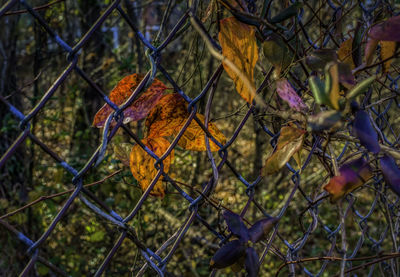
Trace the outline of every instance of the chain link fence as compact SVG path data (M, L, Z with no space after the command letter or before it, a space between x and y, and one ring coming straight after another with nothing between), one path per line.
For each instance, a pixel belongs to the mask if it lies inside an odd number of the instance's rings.
M181 88L161 62L165 49L187 30L198 33L208 46L207 50L218 52L222 49L199 18L198 1L189 1L185 12L163 40L156 44L148 40L125 10L120 1L112 1L91 27L75 45L71 45L54 30L28 1L9 0L0 8L0 20L18 4L22 5L34 20L44 28L48 35L67 55L68 65L48 87L46 92L31 111L24 113L13 106L4 95L0 95L1 101L19 122L20 134L0 159L0 167L6 170L11 157L28 138L45 152L57 163L72 176L68 199L60 206L51 223L39 238L35 239L13 227L3 215L0 220L3 234L8 231L26 246L26 252L30 258L20 276L34 275L35 264L40 263L49 268L52 274L64 276L68 275L60 266L53 264L41 254L57 225L71 210L71 204L79 200L96 216L108 222L119 232L119 236L96 269L95 276L103 275L125 240L129 240L135 244L142 257L142 266L132 268L132 275L173 276L172 269L167 266L195 222L204 226L218 243L223 244L229 237L226 231L202 216L198 209L207 206L218 215L222 207L211 199L214 191L220 181L222 168L229 169L237 179L237 183L245 187L243 197L248 198L241 209L240 215L245 218L250 206L267 218L273 213L280 220L274 227L267 240L261 243L259 264L263 264L273 257L282 262L279 268L262 268L260 275L275 275L326 276L333 272L345 276L373 276L382 275L399 276L400 268L397 260L399 223L398 198L386 188L381 173L377 170L371 182L347 196L339 206L331 205L322 190L310 189L310 185L321 187L329 176L321 171L313 171L311 167L323 160L327 167L333 167L333 162L341 165L346 158L354 153L367 153L356 141L333 141L335 151L325 152L329 138L314 132L308 146L309 153L299 169L289 163L286 170L291 175L281 177L290 179L285 196L280 201L279 210L266 210L263 203L255 198L263 189L258 187L262 179L261 175L251 180L243 176L230 159L230 149L252 117L264 133L264 139L275 145L279 134L273 131L271 119L265 120L264 111L253 105L247 105L245 114L226 143L222 145L211 135L207 128L214 97L224 67L220 63L201 91L193 99ZM103 129L101 143L82 168L76 168L64 160L43 141L31 132L31 122L56 94L58 89L73 72L79 75L102 99L115 110L109 117L117 122L114 126L108 125ZM146 61L151 68L126 102L117 107L90 76L79 65L79 54L112 12L117 12L146 49ZM122 130L156 160L157 174L127 216L123 217L113 210L102 200L84 186L87 173L99 164L118 129ZM341 42L335 40L338 22L354 26L355 20L368 27L374 22L377 16L397 15L396 3L389 1L305 1L298 14L281 34L289 41L296 40L303 53L298 62L315 49L339 47ZM139 134L123 124L123 112L152 82L158 73L188 102L190 116L165 153L159 157L142 144ZM130 223L138 214L149 197L150 191L161 177L168 182L189 206L184 219L172 236L166 237L158 249L151 249L142 241ZM207 155L212 174L195 198L181 184L163 170L163 162L175 147L192 120L197 121L207 135L205 139L208 144L210 139L220 147L217 156L208 150ZM395 64L393 73L378 79L378 94L382 97L374 102L371 97L372 87L366 95L362 104L373 118L383 144L393 149L398 149L399 127L396 115L400 107L398 95L398 82L400 77ZM288 71L288 76L299 89L299 93L307 93L308 82L298 79L296 70L306 70L304 66ZM262 72L264 79L256 90L260 94L270 90L273 82L272 69ZM264 6L273 9L279 8L277 1L247 1L250 11L258 11ZM196 116L198 102L206 98L205 122L201 122ZM172 1L166 1L166 7L160 29L165 28ZM295 232L289 233L284 229L290 224L302 226ZM319 249L309 248L317 241L325 244ZM373 69L372 74L381 74L381 65ZM284 221L285 217L294 217L300 222ZM214 270L210 270L211 277L218 273ZM268 97L270 105L276 98ZM221 8L219 1L211 1ZM6 21L0 21L2 30ZM345 223L350 218L350 227Z

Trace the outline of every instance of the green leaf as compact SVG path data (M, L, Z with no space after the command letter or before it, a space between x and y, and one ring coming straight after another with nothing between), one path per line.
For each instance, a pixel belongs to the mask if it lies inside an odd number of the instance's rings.
M321 131L326 130L331 128L338 123L341 118L341 112L335 110L331 110L329 111L324 111L317 114L308 118L308 124L312 131Z
M325 69L325 79L326 77L324 84L318 77L312 76L309 80L310 88L312 92L317 103L320 104L326 105L334 109L339 110L340 108L339 101L340 97L339 90L339 78L338 63L328 63Z
M359 83L351 89L348 93L346 97L347 99L351 99L354 98L365 91L372 83L376 78L376 76L375 75L366 79Z
M275 67L278 74L279 75L281 71L285 70L292 62L294 56L280 37L274 34L266 39L263 44L263 52L266 59Z
M360 66L362 62L362 56L361 45L363 37L363 31L362 24L359 23L356 28L355 33L355 35L352 42L352 55L353 61L356 67Z
M325 88L325 84L316 76L312 76L309 78L309 82L310 88L313 94L315 99L318 104L326 104L329 100L328 96L326 95Z
M295 3L285 9L271 19L270 20L271 23L275 24L283 21L297 15L298 10L302 7L302 3L296 2Z

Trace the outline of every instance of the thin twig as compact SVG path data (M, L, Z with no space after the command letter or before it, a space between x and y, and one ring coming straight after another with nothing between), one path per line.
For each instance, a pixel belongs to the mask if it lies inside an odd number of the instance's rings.
M0 219L4 219L8 217L12 216L22 211L27 208L36 204L42 201L54 198L60 196L70 193L71 193L76 189L74 188L63 192L61 192L46 196L41 196L37 199L17 209L2 216L0 216ZM85 185L84 186L85 188L99 184L103 183L103 182L117 174L119 173L124 169L120 169L115 172L109 175L98 181Z

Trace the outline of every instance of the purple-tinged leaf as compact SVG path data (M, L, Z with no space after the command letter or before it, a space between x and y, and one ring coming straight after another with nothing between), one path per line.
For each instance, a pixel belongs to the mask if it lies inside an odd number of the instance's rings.
M265 218L258 221L253 224L249 231L250 240L254 243L255 243L266 237L266 236L278 221L280 219L273 217L268 217L270 218Z
M385 21L381 23L374 25L371 29L368 36L376 40L385 41L399 41L400 43L400 16L394 16L396 17L392 17Z
M346 63L340 63L338 64L339 78L339 82L345 86L347 88L351 87L352 86L356 84L355 79L352 73L350 65Z
M380 159L380 163L382 172L385 180L389 185L389 186L396 194L400 196L400 170L399 168L392 157L386 155Z
M362 158L358 158L360 159L353 160L342 165L339 169L339 175L331 178L328 184L324 186L324 190L330 193L330 200L333 204L352 191L361 186L372 177L372 170L367 161Z
M380 149L380 147L377 134L373 127L371 123L368 115L365 111L361 110L360 110L356 113L355 118L353 124L353 130L355 134L355 136L359 139L361 144L365 147L371 152L375 154L379 153Z
M223 214L225 220L227 224L228 228L234 235L238 236L241 240L242 241L247 242L249 238L248 230L244 223L239 215L232 212L228 210L226 210Z
M243 243L238 240L234 240L229 242L220 248L214 255L210 262L210 267L213 268L219 269L227 267L233 264L241 257L245 254L245 247L244 243Z
M255 277L258 275L259 269L259 258L257 253L254 248L250 247L249 246L246 250L245 268L248 275L246 276L251 277Z
M300 97L293 88L290 84L287 79L283 78L283 79L277 81L277 92L280 97L281 98L288 103L291 108L299 112L305 112L309 109L308 108L304 103Z

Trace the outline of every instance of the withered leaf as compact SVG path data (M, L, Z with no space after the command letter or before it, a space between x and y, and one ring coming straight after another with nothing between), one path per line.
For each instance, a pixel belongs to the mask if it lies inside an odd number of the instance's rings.
M380 54L381 59L382 61L388 59L388 60L384 62L383 67L383 72L386 73L388 72L392 63L394 59L395 58L392 58L396 51L396 42L392 41L380 41L379 43L381 47Z
M304 112L308 110L308 108L304 103L300 97L290 84L287 79L283 78L277 81L277 92L280 97L289 104L290 107L295 110L299 112Z
M377 47L379 41L375 39L371 38L368 38L365 48L365 52L364 52L366 63L366 65L370 65L372 62L373 58L373 54L374 54Z
M156 160L145 151L140 145L136 144L137 145L133 146L130 154L130 168L133 176L139 183L143 191L147 189L156 175L158 170L153 166ZM170 144L165 138L161 137L155 138L146 138L142 140L143 144L147 146L151 151L159 157L160 157L165 153L168 148ZM160 177L150 193L150 195L160 197L164 197L165 193L164 187L162 183L162 177ZM167 173L173 160L174 156L174 149L163 161L163 170Z
M117 143L113 145L114 154L116 158L122 162L125 166L129 167L130 165L130 153L132 146L130 143Z
M376 40L385 41L400 41L400 31L399 33L400 25L400 16L396 16L390 18L385 21L380 23L373 26L369 32L368 36Z
M312 51L306 58L306 63L310 68L310 69L314 71L323 72L323 71L328 63L333 62L337 62L338 56L337 58L338 55L335 50L331 49L319 49Z
M146 120L146 126L148 129L148 137L166 137L178 134L180 130L183 126L190 114L187 110L188 104L179 94L175 93L173 94L169 94L162 97L159 102L151 111ZM193 119L177 144L186 150L201 151L206 151L205 138L205 133L198 123ZM226 138L214 123L210 122L208 125L208 130L214 137L218 141L222 144L226 143ZM210 139L210 145L211 151L218 151L219 147ZM200 121L204 122L204 115L197 113L196 115Z
M263 52L266 59L275 67L275 71L274 75L279 76L283 70L285 70L292 62L294 58L294 55L289 49L283 41L278 35L272 34L264 41L263 46Z
M353 69L355 68L355 63L354 65L352 54L353 50L352 47L353 43L353 39L351 38L346 40L340 45L340 46L338 50L338 56L339 60L347 64Z
M324 186L324 190L330 193L330 200L333 204L352 191L361 186L368 180L372 177L372 170L367 161L362 158L358 158L360 159L353 160L342 165L339 170L340 175L331 178L328 184Z
M254 68L258 59L258 50L255 35L255 28L240 22L234 17L229 17L220 21L220 31L218 36L222 49L223 56L233 62L236 66L250 82L254 88ZM251 104L255 95L246 85L243 77L234 72L226 63L223 63L224 68L230 78L234 81L237 92L241 95L241 97Z
M296 1L296 2L283 10L275 16L270 19L270 22L273 23L278 23L283 21L287 19L295 16L300 8L303 6L302 3Z
M335 109L338 110L340 109L339 104L340 95L339 84L339 75L338 64L336 63L329 63L325 69L326 71L325 75L326 79L325 84L326 95L328 95L329 99L330 106Z
M156 104L163 94L167 87L162 82L155 78L150 87L144 92L128 107L124 111L124 123L127 123L131 121L137 121L145 118L150 111ZM124 103L134 91L144 77L144 74L138 74L136 73L125 77L121 80L118 83L111 92L109 96L110 100L118 106ZM103 127L107 118L114 110L106 103L96 114L92 125L99 128Z
M267 158L265 166L262 171L263 175L271 174L276 172L280 170L290 159L294 154L300 150L303 144L304 138L306 131L298 128L289 126L286 126L281 129L276 148L275 152Z

